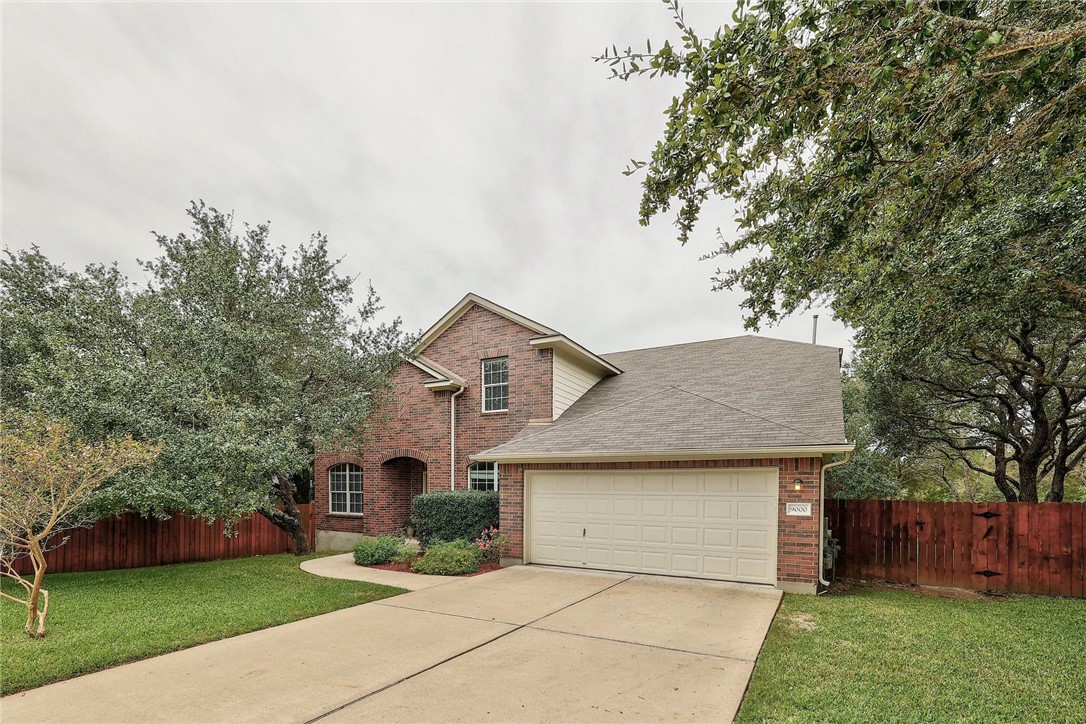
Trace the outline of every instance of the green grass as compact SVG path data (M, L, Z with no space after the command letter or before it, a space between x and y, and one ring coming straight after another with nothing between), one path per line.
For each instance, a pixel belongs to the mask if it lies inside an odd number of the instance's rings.
M288 554L147 568L71 574L47 574L44 585L52 596L45 639L33 640L24 635L25 608L8 601L0 601L0 692L7 694L128 662L400 594L405 590L361 582L323 578L306 573L297 566L305 559ZM8 581L3 590L14 588Z
M1086 721L1086 600L1020 597L994 598L971 596L964 600L878 586L856 586L841 593L818 597L787 595L772 625L737 721L831 721L835 722L934 721Z

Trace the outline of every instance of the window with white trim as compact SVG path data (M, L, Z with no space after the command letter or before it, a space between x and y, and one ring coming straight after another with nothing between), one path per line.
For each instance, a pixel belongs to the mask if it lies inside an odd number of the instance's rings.
M509 393L508 357L502 357L482 360L483 412L503 411L507 410Z
M468 485L470 490L491 491L496 491L498 481L497 462L477 462L471 464L468 469Z
M328 468L329 486L329 509L331 513L359 515L363 513L363 469L357 465L349 463L341 463Z

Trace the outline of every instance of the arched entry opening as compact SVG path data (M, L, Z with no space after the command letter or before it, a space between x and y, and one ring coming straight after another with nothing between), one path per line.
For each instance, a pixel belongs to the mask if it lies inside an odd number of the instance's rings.
M386 517L381 526L390 532L406 528L410 520L413 498L426 490L428 470L428 457L418 451L399 449L381 456L381 473L386 484L387 496Z

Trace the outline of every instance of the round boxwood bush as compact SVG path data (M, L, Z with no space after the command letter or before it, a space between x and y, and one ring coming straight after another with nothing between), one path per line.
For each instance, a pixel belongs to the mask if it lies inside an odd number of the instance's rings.
M447 543L442 543L434 545L428 548L423 556L412 565L412 569L415 573L431 575L457 575L478 572L482 558L482 551L475 545L465 540L457 540Z
M400 551L403 546L402 542L397 538L392 536L382 536L375 538L362 538L355 545L353 551L355 563L359 565L378 565L388 563Z

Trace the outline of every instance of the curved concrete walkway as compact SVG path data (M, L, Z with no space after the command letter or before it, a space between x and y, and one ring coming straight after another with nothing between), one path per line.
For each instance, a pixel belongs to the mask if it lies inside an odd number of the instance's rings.
M402 588L412 591L424 589L458 580L458 576L435 576L384 570L360 566L354 563L353 554L331 556L307 560L300 564L301 569L310 573L325 577L360 581Z

